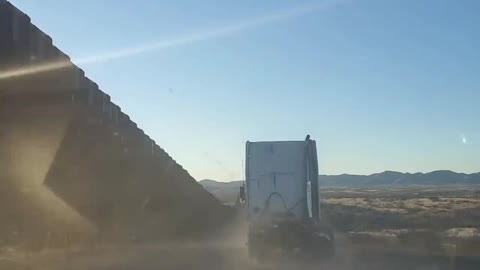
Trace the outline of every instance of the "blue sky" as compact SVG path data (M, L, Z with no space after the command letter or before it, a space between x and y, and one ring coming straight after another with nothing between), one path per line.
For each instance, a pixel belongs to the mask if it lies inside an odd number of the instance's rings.
M36 25L51 36L58 47L78 61L87 74L153 139L198 179L209 178L225 181L241 179L245 140L302 140L308 132L317 141L321 173L330 174L367 174L389 170L412 172L446 169L462 172L480 172L480 30L480 2L475 0L390 0L287 1L283 0L257 1L253 0L235 1L190 0L168 1L147 0L137 1L90 0L78 1L50 0L11 0L14 4L28 14Z

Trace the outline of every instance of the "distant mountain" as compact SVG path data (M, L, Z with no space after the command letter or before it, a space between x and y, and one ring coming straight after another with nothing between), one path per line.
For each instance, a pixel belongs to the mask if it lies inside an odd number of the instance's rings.
M346 174L338 175L320 175L319 182L320 180L320 185L327 186L350 186L373 185L434 185L457 184L480 184L480 173L467 174L444 170L441 170L428 173L404 173L392 171L387 171L366 176L364 175L350 175Z
M387 171L370 175L351 175L347 174L337 175L319 175L319 182L321 186L355 186L378 185L438 185L461 184L480 184L480 173L467 174L463 173L458 173L446 170L440 170L427 173L404 173L392 171ZM239 187L244 183L243 181L223 182L219 182L214 180L206 179L198 182L207 190L222 201L226 202L230 202L234 201L239 191Z
M239 189L245 181L220 182L214 180L206 179L199 182L205 189L211 193L221 201L227 203L231 203L235 201L239 193Z

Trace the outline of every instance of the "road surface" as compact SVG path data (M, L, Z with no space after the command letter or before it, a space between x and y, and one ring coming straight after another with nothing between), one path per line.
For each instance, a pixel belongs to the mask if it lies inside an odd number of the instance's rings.
M152 270L166 269L173 270L182 270L193 269L200 270L233 269L293 269L304 270L311 269L346 270L360 269L379 270L413 269L417 270L466 269L480 269L480 263L478 259L466 258L459 258L455 262L445 257L438 258L410 255L389 255L361 256L355 255L344 247L340 246L335 259L328 263L307 263L281 258L271 263L260 264L249 259L245 248L239 244L235 245L219 242L207 242L192 244L148 245L138 245L126 247L106 247L86 250L54 251L48 251L35 254L26 254L8 257L0 256L0 269L17 270Z

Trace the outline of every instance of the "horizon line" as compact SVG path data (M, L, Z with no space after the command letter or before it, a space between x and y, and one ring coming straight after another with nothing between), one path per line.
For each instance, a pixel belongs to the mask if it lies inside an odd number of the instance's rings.
M457 174L466 174L464 175L480 174L480 171L470 173L453 171L454 170L442 169L438 169L440 170L436 170L425 172L413 172L415 173L407 172L403 172L390 170L386 170L381 172L368 174L352 174L348 173L336 174L319 174L319 176L341 176L345 175L354 176L370 176L378 174L387 173L397 173L414 175L415 174L428 174L438 172L451 172ZM244 179L234 180L227 180L225 181L212 179L208 178L203 178L205 179L195 180L198 182L202 181L206 181L225 182L223 183L232 182L245 181Z

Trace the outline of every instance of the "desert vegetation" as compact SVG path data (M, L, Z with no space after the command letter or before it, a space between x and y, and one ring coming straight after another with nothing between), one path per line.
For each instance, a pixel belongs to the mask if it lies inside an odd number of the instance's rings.
M323 217L340 233L344 233L352 244L358 243L364 246L368 242L373 248L412 249L416 251L441 253L450 252L465 255L477 255L480 245L480 186L472 185L456 185L452 186L397 186L342 188L323 188L321 208Z

